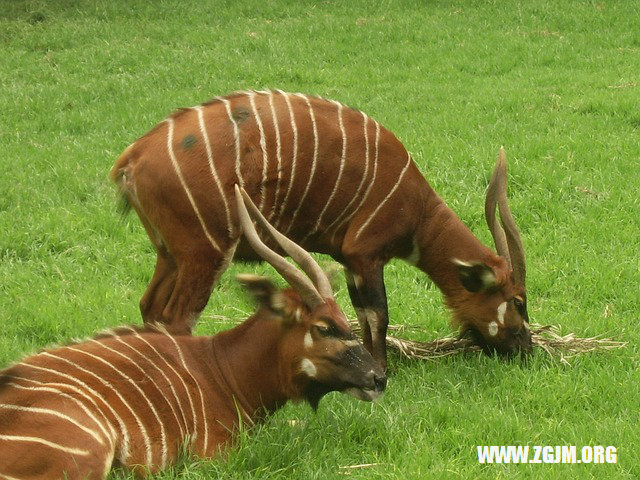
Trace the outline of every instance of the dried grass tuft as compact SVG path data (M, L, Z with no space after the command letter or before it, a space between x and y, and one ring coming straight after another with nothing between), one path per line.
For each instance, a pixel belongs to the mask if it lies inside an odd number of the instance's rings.
M611 350L624 347L628 342L617 341L607 338L596 337L582 338L572 333L560 335L558 327L554 325L547 325L531 324L533 346L543 350L551 356L557 358L563 363L568 364L568 359L579 354L602 350ZM478 352L482 350L468 338L453 335L427 342L405 339L394 336L387 335L387 345L409 359L435 359L467 352ZM408 330L418 330L414 327L396 326L389 325L389 332L400 332ZM360 329L357 323L352 322L353 331Z

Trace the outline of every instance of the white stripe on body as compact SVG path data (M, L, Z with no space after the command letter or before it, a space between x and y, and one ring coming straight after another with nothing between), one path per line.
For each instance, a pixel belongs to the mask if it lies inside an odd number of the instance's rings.
M200 386L191 373L189 368L186 363L181 349L178 343L174 337L165 332L163 332L173 343L178 353L181 362L186 372L191 378L197 389L199 394L201 405L202 420L204 428L204 432L203 451L206 452L208 448L208 430L207 417L204 404L204 397ZM197 437L197 422L194 410L194 437Z
M259 132L260 136L260 144L262 155L263 168L262 171L262 179L259 207L260 211L263 211L266 195L266 190L268 166L268 153L266 147L266 138L263 125L255 102L255 96L257 92L253 91L250 91L245 93L247 93Z
M185 438L186 434L185 429L187 425L187 421L178 396L172 383L164 371L160 368L144 354L127 342L119 335L114 334L112 338L115 338L116 340L130 349L145 360L149 365L157 370L167 383L173 395L173 397L180 411L182 419L182 424L172 403L167 400L167 401L174 416L180 431L181 438ZM155 383L151 377L149 377L159 390L162 391Z
M63 446L53 442L48 441L38 437L27 436L9 435L0 434L0 440L11 441L20 441L25 442L38 443L52 448L58 450L75 455L87 456L90 452L86 450L68 447Z
M241 188L244 188L245 183L242 175L241 166L241 155L240 146L239 129L236 121L233 116L231 109L231 105L229 100L225 98L221 97L215 97L223 103L229 119L233 127L236 158L235 161L235 169L237 181Z
M210 234L206 226L203 218L188 187L180 169L173 147L174 118L169 117L166 121L168 125L167 143L167 147L173 168L185 192L202 228L202 229L213 248L218 252L222 251L215 240Z
M152 459L150 441L148 434L141 420L137 414L116 388L97 374L63 357L55 355L50 352L43 352L42 355L59 360L95 378L104 386L111 390L131 413L142 436L144 445L147 465L151 465Z
M134 336L142 341L153 350L153 351L179 379L184 389L188 399L193 419L194 424L194 431L196 428L196 415L193 401L189 390L183 378L176 370L154 346L143 337L133 328L128 328L133 334ZM195 433L189 437L192 444L195 441L196 437ZM180 408L182 412L182 407L180 403ZM185 420L185 426L187 426L186 423L186 417Z
M122 433L122 445L119 460L124 465L129 457L130 436L126 424L104 397L84 382L68 374L52 369L22 362L18 365L54 374L71 381L76 384L85 389L88 393L101 400L114 417L118 423ZM101 409L91 397L87 396L79 389L77 389L80 394L86 398L89 398L102 414ZM54 384L47 382L47 385L63 386L64 387L75 389L72 385L66 384ZM21 377L22 380L28 380L36 384L33 380ZM44 355L48 352L44 352L39 355ZM59 357L48 355L58 359Z
M133 408L131 408L119 391L115 387L98 375L67 359L64 359L70 364L92 375L115 392L120 400L127 406L132 413L141 432L145 446L146 461L148 466L153 466L153 452L149 435L142 421ZM106 365L116 372L136 389L145 400L156 417L156 420L159 420L157 413L148 398L136 383L128 376L116 368L103 358L88 352L69 346L68 350L83 354ZM57 358L63 359L62 356Z
M279 228L279 223L281 215L285 211L295 178L297 160L298 150L298 132L294 114L290 101L289 94L281 90L277 90L284 98L287 105L290 120L290 124L293 134L293 143L292 164L288 187L283 201L280 206L280 210L273 227Z
M66 421L70 423L94 438L100 445L104 445L104 441L98 434L75 419L65 414L52 409L47 408L27 406L8 404L0 404L0 410L11 410L19 412L43 414L53 416Z
M218 189L220 195L223 201L227 220L227 229L231 237L233 237L233 225L228 201L224 193L222 185L214 164L211 146L204 119L203 108L201 105L193 107L196 111L198 116L199 126L201 134L204 138L208 161L211 172Z
M363 119L363 125L365 145L365 169L357 189L351 200L343 210L326 229L328 233L337 222L337 226L335 227L334 236L346 222L350 220L357 211L357 209L350 212L349 211L353 203L360 197L360 193L368 175L370 158L370 151L368 133L368 116L363 112L361 112Z
M385 204L393 194L399 186L403 179L405 174L409 167L411 163L411 156L407 153L407 162L405 166L401 172L398 179L396 183L383 200L365 222L361 226L354 237L354 241L357 241L358 237L364 230L372 220L379 211Z
M376 129L374 154L373 169L372 178L367 188L358 205L354 210L353 213L347 220L350 220L353 215L358 212L368 197L376 180L378 168L379 148L380 126L378 122L374 120L375 127Z
M279 195L282 178L282 169L281 146L281 140L277 117L273 100L273 91L269 91L268 94L269 103L272 117L273 126L274 125L276 140L277 175L276 188L274 198L274 203L271 211L269 214L268 218L271 222L278 206Z
M0 473L0 480L22 480L17 478L16 477L12 477L5 474Z
M153 403L136 382L105 360L100 357L92 355L85 351L72 349L72 350L84 353L104 363L120 374L124 378L135 387L138 392L147 403L157 422L160 428L161 452L161 468L164 468L167 464L167 455L168 449L166 432L164 424L157 411ZM166 400L162 394L162 392L152 378L130 358L119 351L107 346L107 345L94 339L90 339L91 342L100 346L110 352L118 355L126 360L137 368L146 378L150 380L153 384L161 393L162 398Z
M315 175L318 152L318 147L319 143L318 138L318 133L314 110L308 98L304 94L298 93L296 95L303 99L306 103L308 107L311 120L314 138L314 150L310 173L308 182L302 195L299 200L298 205L292 216L291 222L284 233L286 236L294 224L301 206L303 205L310 187Z
M17 389L30 391L52 393L56 394L64 398L77 404L88 417L97 425L113 448L115 443L116 433L113 427L93 399L77 388L71 385L54 383L44 383L31 379L11 375L10 378L19 381L26 381L40 386L32 387L11 382L8 384ZM104 424L100 422L88 407L74 395L70 395L54 387L60 387L60 386L71 390L78 395L92 402L106 423L111 432L108 432Z
M330 205L338 189L343 173L346 160L347 142L347 137L343 122L342 109L343 111L343 105L336 101L332 101L338 108L338 120L342 138L342 146L340 166L337 178L332 191L322 210L318 216L316 223L312 229L303 237L300 243L303 243L308 237L317 232L320 227L323 217Z

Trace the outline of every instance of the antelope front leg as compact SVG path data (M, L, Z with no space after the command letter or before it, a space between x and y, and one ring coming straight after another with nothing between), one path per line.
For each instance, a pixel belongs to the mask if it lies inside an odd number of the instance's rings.
M372 338L370 326L367 317L354 277L353 273L346 268L344 269L348 291L352 305L354 308L361 330L363 343L366 349L370 352L372 352ZM361 280L360 275L357 279Z
M386 372L387 367L386 350L386 337L388 325L388 309L383 274L383 264L378 265L370 262L356 262L347 272L347 282L349 293L362 328L363 336L363 343L375 359Z

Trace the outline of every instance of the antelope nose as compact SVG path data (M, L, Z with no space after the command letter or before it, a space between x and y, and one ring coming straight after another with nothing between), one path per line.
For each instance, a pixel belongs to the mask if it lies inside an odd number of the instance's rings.
M374 383L377 391L383 391L386 387L387 381L387 377L384 375L380 376L374 373Z

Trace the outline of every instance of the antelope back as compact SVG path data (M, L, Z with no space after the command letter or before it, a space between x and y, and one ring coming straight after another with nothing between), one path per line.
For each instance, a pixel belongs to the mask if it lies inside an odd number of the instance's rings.
M338 102L305 95L278 91L240 92L193 107L178 111L130 146L115 164L111 176L128 193L129 199L152 228L146 227L165 244L179 241L181 228L171 217L193 222L215 251L225 251L238 229L233 210L233 184L237 184L245 190L275 228L303 245L329 253L339 253L340 241L352 224L354 241L368 230L379 231L374 219L386 205L391 212L399 199L394 194L403 181L410 181L411 176L424 182L408 153L394 135L364 113L350 108ZM396 218L394 224L384 225L383 231L403 227L405 220ZM171 198L170 211L163 204Z

